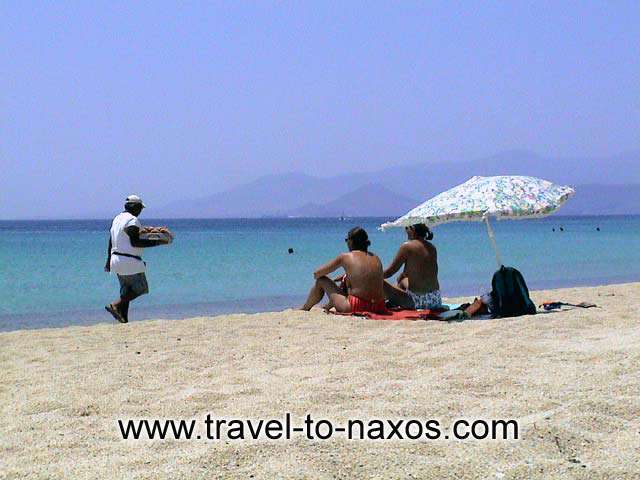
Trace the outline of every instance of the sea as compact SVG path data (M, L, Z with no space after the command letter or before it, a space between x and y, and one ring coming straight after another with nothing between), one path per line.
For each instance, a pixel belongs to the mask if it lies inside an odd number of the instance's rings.
M300 306L313 282L313 270L346 249L346 232L356 225L368 230L374 251L387 266L406 237L402 228L381 232L377 227L390 218L350 218L179 219L146 219L141 216L142 225L166 225L175 233L175 240L171 245L145 249L150 293L132 303L130 321L152 318L174 319L241 312L275 311ZM0 331L114 322L103 307L119 296L116 276L103 272L111 220L48 220L44 221L0 221ZM493 226L503 263L521 270L531 290L640 281L640 216L552 217L542 219L494 222ZM466 222L445 224L433 228L439 261L439 279L444 296L476 296L489 290L492 275L498 266L484 223Z

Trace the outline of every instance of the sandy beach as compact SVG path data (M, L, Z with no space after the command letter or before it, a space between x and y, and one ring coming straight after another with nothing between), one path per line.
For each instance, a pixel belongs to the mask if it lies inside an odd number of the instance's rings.
M465 478L569 478L602 479L640 478L640 327L637 315L640 283L629 284L532 292L536 304L549 300L596 303L601 308L577 309L512 319L448 323L433 321L375 321L295 311L170 321L164 320L0 333L0 478ZM446 427L457 419L516 419L519 423L519 440L348 440L342 437L321 441L298 437L279 441L122 440L117 419L202 419L207 415L230 418L282 418L287 412L300 421L307 414L341 423L348 419L397 418L437 419Z

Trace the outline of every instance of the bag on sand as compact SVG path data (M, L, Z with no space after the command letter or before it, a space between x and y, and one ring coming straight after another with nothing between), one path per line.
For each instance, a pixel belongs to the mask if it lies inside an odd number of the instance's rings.
M492 307L491 311L494 317L512 317L536 313L536 308L529 296L529 291L525 281L522 275L516 268L502 266L499 270L494 273L492 280Z

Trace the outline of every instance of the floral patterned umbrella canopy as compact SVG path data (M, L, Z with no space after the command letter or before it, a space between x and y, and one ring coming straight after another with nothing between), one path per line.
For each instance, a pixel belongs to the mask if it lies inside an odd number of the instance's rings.
M557 185L542 179L526 176L497 176L489 177L475 176L466 182L442 193L416 207L395 221L381 225L381 229L409 226L418 223L424 223L430 226L456 221L486 221L490 238L495 245L497 261L501 264L489 220L490 215L497 218L520 219L544 217L554 212L576 192L570 187Z

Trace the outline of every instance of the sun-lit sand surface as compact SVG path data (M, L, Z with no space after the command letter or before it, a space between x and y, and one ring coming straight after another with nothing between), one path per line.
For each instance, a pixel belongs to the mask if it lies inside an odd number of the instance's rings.
M590 301L601 307L510 319L447 323L432 321L374 321L294 311L172 321L153 321L0 333L0 478L326 478L570 478L601 479L640 478L640 283L538 292L531 294L537 304L545 300ZM289 441L121 440L116 419L149 418L203 419L208 412L216 417L281 418L287 411L300 421L306 413L340 422L350 418L402 418L437 419L446 427L459 418L514 418L520 422L520 439L507 441L349 441L343 438L314 442L299 436Z

